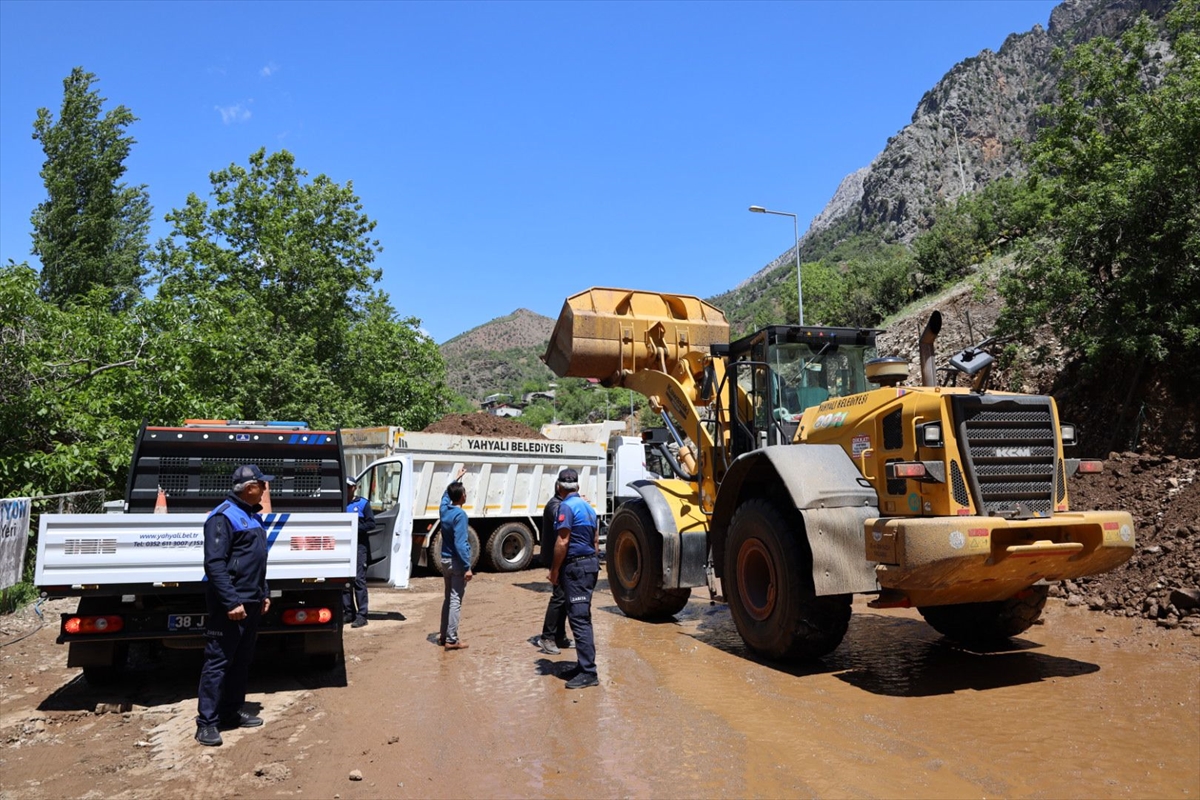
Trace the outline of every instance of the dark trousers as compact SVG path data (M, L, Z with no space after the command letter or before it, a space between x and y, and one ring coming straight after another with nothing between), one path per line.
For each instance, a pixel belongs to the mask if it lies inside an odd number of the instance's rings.
M260 602L243 603L247 616L241 621L230 620L225 610L210 601L205 635L206 643L198 693L198 714L196 719L199 726L218 725L221 719L236 715L244 704L248 671L253 655L261 609Z
M554 586L548 603L544 621L543 630L541 635L543 639L552 639L561 645L566 639L567 607L566 596L563 581L559 580L558 585Z
M575 637L578 664L581 672L593 675L597 673L595 658L595 645L591 615L591 601L598 577L599 567L598 557L592 557L569 562L563 566L560 580L566 596L567 604L567 616Z
M347 584L343 594L343 603L344 613L366 618L368 610L368 596L366 574L369 557L369 547L368 542L360 540L357 546L357 568L356 575L352 582Z

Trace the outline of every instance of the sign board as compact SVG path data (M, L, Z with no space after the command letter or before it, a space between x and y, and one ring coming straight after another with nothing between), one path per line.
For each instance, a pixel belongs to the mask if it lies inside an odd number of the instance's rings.
M0 589L4 589L19 583L21 579L25 552L29 541L31 502L30 498L10 498L0 500Z

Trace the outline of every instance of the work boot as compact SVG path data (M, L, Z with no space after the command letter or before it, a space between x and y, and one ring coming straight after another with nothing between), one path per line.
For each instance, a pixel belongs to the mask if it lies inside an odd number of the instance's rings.
M366 616L360 616L355 618L351 626L353 628L360 628L368 624L368 620Z
M240 710L237 714L222 718L219 723L219 727L223 729L248 728L263 726L263 720L259 717Z
M356 616L351 612L348 611L343 614L343 624L349 624L353 622Z
M198 726L194 739L201 744L207 746L222 746L223 740L218 730L217 726Z
M575 644L573 640L565 637L561 640L556 641L556 645L561 649L575 649Z
M539 639L539 647L540 651L546 654L555 655L561 654L561 651L553 639L549 637L543 637Z
M597 674L580 672L566 683L566 689L577 689L595 686L599 684L598 678Z

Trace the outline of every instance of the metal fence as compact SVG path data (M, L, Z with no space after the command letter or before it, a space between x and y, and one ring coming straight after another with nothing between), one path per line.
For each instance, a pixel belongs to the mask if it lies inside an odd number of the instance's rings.
M44 513L103 513L105 498L105 490L100 489L39 496L32 498L32 512L34 516ZM31 521L31 535L36 535L36 526Z

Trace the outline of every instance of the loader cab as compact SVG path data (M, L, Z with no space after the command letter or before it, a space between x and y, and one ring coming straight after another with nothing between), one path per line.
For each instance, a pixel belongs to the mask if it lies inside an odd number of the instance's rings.
M766 446L793 442L803 410L835 398L861 393L873 388L866 380L865 363L876 356L875 339L880 330L872 329L780 325L767 327L729 344L725 402L730 412L732 457Z

